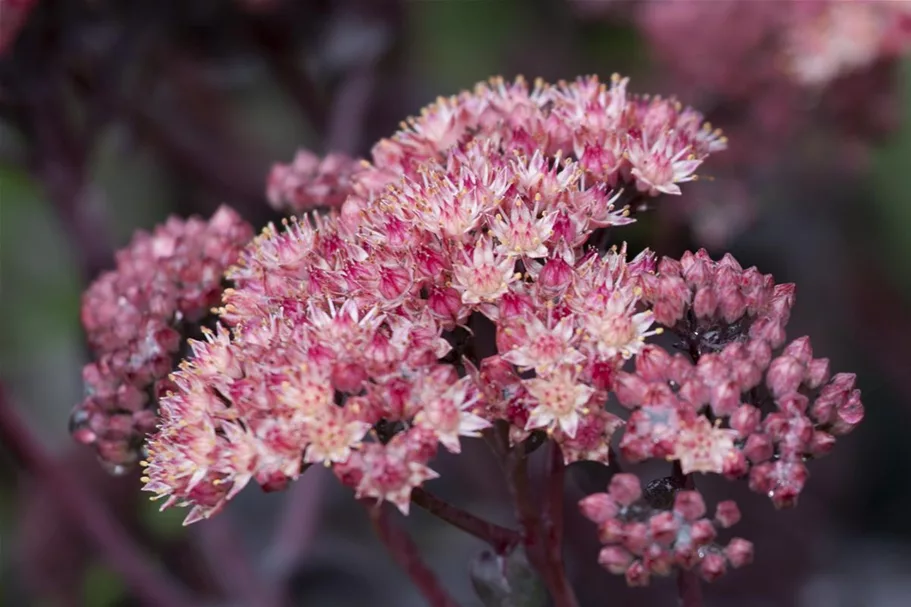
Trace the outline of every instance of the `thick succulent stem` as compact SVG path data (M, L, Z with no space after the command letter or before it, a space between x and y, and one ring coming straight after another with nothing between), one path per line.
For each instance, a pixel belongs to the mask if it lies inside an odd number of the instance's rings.
M555 607L578 607L578 601L564 571L562 557L562 508L563 478L562 455L556 445L552 446L561 460L561 466L549 466L546 482L548 489L548 509L546 518L543 522L531 493L528 471L528 462L523 445L518 445L507 453L507 464L509 483L516 509L516 514L522 529L522 538L525 549L531 563L540 573L554 602ZM560 501L559 506L555 505L555 499Z

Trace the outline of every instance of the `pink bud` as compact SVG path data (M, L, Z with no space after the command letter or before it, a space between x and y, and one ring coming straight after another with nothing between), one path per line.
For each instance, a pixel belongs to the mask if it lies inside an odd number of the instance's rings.
M834 447L836 439L832 434L819 430L813 432L813 436L809 448L809 453L816 457L820 457L829 453Z
M678 394L680 398L696 408L698 408L710 401L711 395L711 390L709 386L699 378L694 377L682 384Z
M615 378L615 385L616 395L621 405L631 409L639 405L644 401L650 385L643 379L637 375L624 372L618 372Z
M786 341L786 335L783 322L776 318L767 316L757 320L750 328L749 336L756 340L763 340L767 342L771 348L778 348Z
M697 318L706 319L710 319L715 315L718 305L718 300L713 289L707 285L698 289L693 299L693 311Z
M722 528L729 528L739 522L741 518L741 514L736 502L729 500L718 502L716 509L715 519Z
M658 278L656 291L653 295L655 321L666 326L672 326L682 318L686 307L690 301L691 293L685 282L679 277L667 275L662 275Z
M703 559L701 563L699 572L701 577L708 582L713 582L723 576L726 571L727 566L727 562L724 556L716 552L709 552Z
M609 391L614 388L614 378L616 371L616 365L613 361L607 360L592 360L588 368L588 374L591 379L591 383L593 387L599 390Z
M355 363L350 363L346 364L338 364L333 367L331 379L335 389L341 392L354 393L360 392L367 377L367 373L363 366Z
M774 446L769 436L764 434L751 434L747 439L746 443L743 449L744 454L749 461L756 464L769 460L774 453Z
M688 252L684 254L681 260L681 264L684 279L691 287L698 288L706 286L710 284L714 278L714 265L704 249L698 252L694 255Z
M623 522L615 518L611 518L598 525L598 535L599 541L603 544L616 544L622 542L624 538L624 527Z
M580 501L579 506L581 513L588 519L599 525L616 516L618 512L618 506L616 502L612 497L605 493L599 493L590 495Z
M711 389L711 404L713 412L717 417L726 417L732 415L737 409L740 404L741 389L733 380L728 380L717 384Z
M657 271L659 275L680 276L683 269L682 263L672 258L664 257L659 260Z
M458 320L459 314L462 307L461 294L455 289L451 287L442 289L436 288L431 291L428 297L427 302L428 307L434 316L442 320L453 321Z
M673 510L684 518L687 522L692 522L697 520L704 516L706 512L706 507L703 499L701 495L698 491L681 491L676 494Z
M726 556L732 567L737 568L750 564L753 560L754 547L752 543L742 538L733 538L728 544L724 551Z
M673 548L675 560L678 566L686 569L690 569L700 562L699 546L691 540L686 542L677 542Z
M820 359L814 359L808 364L806 374L803 383L809 388L813 389L817 388L826 382L829 378L830 368L829 359L824 358Z
M805 365L809 363L813 355L812 348L809 337L805 336L796 339L786 346L782 354L784 356L790 356L796 359Z
M630 565L626 572L626 578L627 584L631 587L644 587L649 585L650 579L650 574L642 562L637 560Z
M739 437L744 438L756 431L761 420L761 412L757 407L747 404L743 404L731 415L729 423L731 427L737 431Z
M655 345L649 344L643 348L636 358L636 373L644 380L650 382L658 382L667 380L668 367L671 365L672 359L669 353L664 349Z
M642 558L644 566L651 572L660 576L666 576L670 574L673 569L674 563L674 558L671 551L656 544L651 544L646 549Z
M757 368L764 370L768 366L772 359L772 349L767 341L760 339L752 339L747 342L746 348L749 354L749 359L755 364Z
M535 307L533 302L528 295L517 293L507 292L500 298L499 307L500 318L504 320L525 319L535 314Z
M673 512L668 511L664 511L652 516L649 521L650 530L654 541L664 546L670 546L676 538L680 526L678 521Z
M735 479L743 476L749 471L749 465L743 452L739 450L735 450L725 459L722 472L728 479Z
M705 546L713 542L717 535L715 528L711 521L704 519L696 520L691 526L690 531L690 536L695 546Z
M777 508L795 507L799 495L803 488L808 477L807 468L801 462L778 461L773 464L772 476L774 480L770 489L770 497Z
M619 575L625 573L632 562L634 557L629 551L619 546L606 546L600 551L598 561L601 566L611 573Z
M766 378L766 382L772 394L776 398L796 391L799 387L803 379L805 371L805 365L795 358L790 356L782 355L772 361L769 367Z
M846 427L852 427L860 423L864 416L864 408L860 398L860 390L853 390L845 403L837 407L838 421Z
M649 527L645 523L639 522L631 522L624 525L624 536L623 545L632 553L636 555L641 555L649 542Z
M735 286L728 288L722 288L716 285L715 290L718 306L718 311L727 323L732 324L744 316L746 310L747 304L746 300Z
M538 277L537 284L548 291L562 291L569 283L572 278L573 273L573 269L567 262L560 258L555 258L547 261L542 269Z
M632 474L622 473L614 475L611 479L608 489L610 496L619 504L623 506L630 506L641 498L642 493L640 481L638 477Z

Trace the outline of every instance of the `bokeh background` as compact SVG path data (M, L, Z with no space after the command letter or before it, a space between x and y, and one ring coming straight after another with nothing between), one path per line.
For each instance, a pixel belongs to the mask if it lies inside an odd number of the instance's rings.
M112 252L173 213L209 215L224 201L257 225L278 217L265 201L265 179L272 164L289 161L298 148L368 155L372 143L437 95L454 93L492 75L572 79L579 74L630 75L632 91L671 94L705 112L731 139L730 150L712 157L682 198L666 199L627 235L633 248L649 246L668 256L703 245L716 255L730 249L741 261L799 286L789 336L812 335L816 353L831 357L833 370L857 372L867 411L866 422L828 457L811 465L811 479L797 510L776 512L768 501L730 483L707 488L708 496L737 495L745 514L738 531L756 543L756 563L705 590L708 606L899 607L911 598L911 161L911 60L905 54L911 10L907 2L752 0L498 0L478 1L182 0L0 0L0 372L5 406L14 406L53 459L54 470L88 489L156 564L196 590L203 605L256 605L249 578L290 582L293 605L406 607L423 603L371 536L363 509L324 471L311 471L287 493L266 495L251 487L214 520L183 529L180 512L158 513L141 493L136 472L111 477L67 432L69 412L82 396L81 368L89 356L79 322L80 293L98 272L113 266ZM82 525L67 515L67 495L19 467L13 450L0 445L0 605L86 605L94 607L138 604L130 589L97 554ZM672 579L635 592L596 566L594 529L574 518L570 523L568 565L584 605L673 605L676 598ZM483 446L474 445L462 458L440 461L436 492L472 509L508 523L501 480ZM407 521L426 556L462 605L479 606L468 581L468 562L483 546L418 512ZM573 469L566 508L607 478L591 469Z

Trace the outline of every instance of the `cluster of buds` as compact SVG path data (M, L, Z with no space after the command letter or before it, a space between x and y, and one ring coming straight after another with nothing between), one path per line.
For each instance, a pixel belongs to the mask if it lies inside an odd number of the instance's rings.
M81 315L88 342L97 357L82 370L87 394L71 415L71 429L77 441L94 446L102 460L113 467L125 466L137 460L141 443L157 422L155 400L173 367L183 339L190 325L198 323L221 298L223 274L252 236L252 229L232 210L223 206L209 220L172 218L151 233L138 232L128 246L117 254L115 270L102 274L84 294Z
M612 478L607 492L590 495L579 503L583 514L597 525L599 539L604 546L599 555L599 563L611 573L624 575L630 586L647 586L652 576L666 576L677 570L696 571L705 581L714 581L723 575L729 567L738 568L750 563L753 557L753 544L736 536L723 546L717 542L718 531L735 525L740 519L740 511L734 501L724 501L717 504L714 520L706 517L706 504L697 491L680 490L673 494L667 504L662 493L643 493L639 478L631 474L617 474Z
M618 372L616 394L622 406L632 410L619 449L630 462L663 457L679 461L684 475L695 472L723 474L731 479L749 475L751 488L770 497L778 507L794 505L808 475L804 460L830 452L836 437L850 432L863 418L863 407L851 373L830 376L829 360L814 358L808 337L802 337L785 346L785 329L794 297L794 284L775 284L771 275L762 275L754 268L745 270L729 255L714 263L703 250L695 254L685 254L679 262L664 258L658 265L658 272L645 279L645 292L657 320L679 336L684 353L673 355L654 345L646 346L636 359L634 372Z
M716 264L704 252L659 262L648 249L630 259L625 245L603 250L608 231L633 222L630 205L659 194L677 194L708 155L725 147L724 137L674 100L630 95L625 80L616 75L608 85L590 77L552 85L495 79L468 92L436 102L373 148L372 161L355 165L298 155L300 168L277 167L268 185L273 199L294 205L339 207L270 225L241 251L225 275L234 286L224 290L216 327L190 343L191 355L181 362L159 402L159 425L146 444L144 488L171 505L190 506L187 524L213 515L252 480L268 490L280 489L313 464L328 466L359 497L390 502L407 514L413 490L438 476L430 466L440 447L459 454L462 439L502 428L511 447L536 434L557 442L566 464L582 460L611 463L611 440L625 427L620 449L628 460L673 459L684 476L696 472L743 476L784 503L795 486L793 471L858 422L863 412L849 375L828 379L828 365L813 358L800 339L773 360L773 351L781 347L794 290L727 257ZM748 560L748 545L741 541L719 548L697 493L678 494L676 507L663 514L638 505L628 477L619 476L612 506L582 502L601 526L613 519L633 526L603 561L637 583L675 566L696 567L709 579ZM646 340L669 329L680 335L689 354L673 356ZM631 411L627 420L605 408L613 396ZM756 437L767 437L769 448L759 458ZM735 518L728 503L720 516L729 523Z
M308 150L299 150L290 164L275 164L270 171L267 182L266 197L273 208L299 214L316 209L326 209L340 207L350 193L352 176L362 165L344 154L334 153L322 158Z

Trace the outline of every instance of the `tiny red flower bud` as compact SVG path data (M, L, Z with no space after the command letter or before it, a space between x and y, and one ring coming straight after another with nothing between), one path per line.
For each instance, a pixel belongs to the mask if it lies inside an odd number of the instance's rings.
M655 382L666 381L668 377L669 368L672 362L672 358L666 350L660 347L653 345L648 345L636 356L636 375L648 382Z
M629 506L638 501L642 495L640 480L636 475L624 473L620 473L614 475L611 479L608 490L611 497L619 504L623 506Z
M772 361L767 372L767 378L766 383L770 390L773 396L777 398L794 392L798 389L804 377L806 370L805 365L796 358L786 355L782 355Z
M807 369L803 383L810 389L815 389L821 386L829 379L830 367L829 359L822 358L820 359L814 359L807 365Z
M770 460L774 452L774 446L769 436L765 434L751 434L747 439L746 443L743 448L743 452L747 459L754 464L761 463Z
M716 507L715 519L722 528L728 528L740 522L741 514L736 502L731 500L727 500L718 503Z
M590 495L580 501L579 506L582 513L585 517L597 524L601 524L616 516L619 509L617 503L612 497L605 493L599 493Z
M633 555L641 556L645 548L649 542L649 526L641 522L632 522L625 525L624 530L624 535L623 546L630 551Z
M650 579L650 572L645 567L642 561L637 560L630 565L626 572L626 578L627 584L631 587L644 587L649 585Z
M598 533L599 541L603 544L616 544L622 542L624 538L624 526L623 522L616 518L612 518L605 521L598 526Z
M698 491L681 491L676 494L673 510L680 515L688 522L696 521L705 515L706 507L703 499L701 495Z
M826 431L816 430L813 434L808 450L810 454L816 457L821 457L829 453L834 447L836 440L834 436Z
M713 551L706 554L700 565L699 572L701 577L708 582L713 582L723 576L727 568L727 562L725 556L719 553Z
M715 291L711 287L705 286L697 290L693 299L693 311L697 318L707 319L712 318L715 314L719 304Z
M739 407L732 415L729 422L731 427L737 431L740 438L744 438L756 431L759 426L761 419L761 412L757 407L745 404Z
M745 539L739 538L733 538L728 544L724 551L726 556L732 567L737 568L750 564L753 560L753 544Z
M694 522L690 529L690 536L693 543L697 546L704 546L713 542L717 535L715 528L711 521L705 519L701 519Z
M658 543L664 546L670 546L673 542L680 528L680 523L672 511L664 511L652 516L649 520L650 531L654 540Z
M598 561L601 566L611 573L617 575L625 573L633 561L634 557L629 551L620 546L606 546L600 550Z
M656 544L650 544L645 551L642 558L643 563L647 570L656 575L661 576L667 576L672 572L674 564L674 556L671 550L662 547Z
M543 288L549 291L563 291L569 284L573 274L573 269L562 258L555 258L547 261L544 265L538 278L538 284Z

